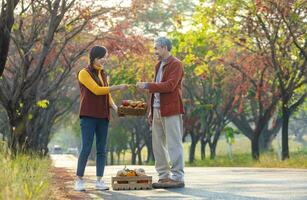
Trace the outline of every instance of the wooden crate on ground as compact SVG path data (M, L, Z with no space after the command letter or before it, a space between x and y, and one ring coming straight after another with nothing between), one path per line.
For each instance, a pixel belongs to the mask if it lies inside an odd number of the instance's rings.
M112 177L112 186L113 190L139 190L152 189L152 176L134 176L130 177L122 176L118 176L116 177Z

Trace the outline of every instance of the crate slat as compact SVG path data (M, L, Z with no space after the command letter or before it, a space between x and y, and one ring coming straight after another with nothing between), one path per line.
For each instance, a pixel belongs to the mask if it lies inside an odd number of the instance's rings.
M123 177L113 177L111 178L115 181L130 181L130 180L132 181L137 180L135 181L140 180L152 180L152 176L135 176L127 177L121 176Z
M152 177L150 176L137 176L133 177L112 177L112 186L113 190L137 190L152 189ZM147 181L147 183L137 183L137 181ZM118 183L118 181L124 181L128 183Z

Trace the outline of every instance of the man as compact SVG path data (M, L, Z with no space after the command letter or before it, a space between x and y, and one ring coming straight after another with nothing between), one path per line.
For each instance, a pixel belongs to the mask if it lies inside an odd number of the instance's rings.
M175 188L184 187L184 171L183 146L182 142L183 130L182 114L184 113L182 101L182 87L183 69L181 61L169 54L172 47L171 41L167 38L161 37L155 41L155 53L158 57L159 61L155 68L155 82L137 82L137 88L148 90L151 94L150 102L151 102L149 118L149 122L152 123L152 135L153 151L155 158L155 167L160 179L157 183L153 183L153 188Z

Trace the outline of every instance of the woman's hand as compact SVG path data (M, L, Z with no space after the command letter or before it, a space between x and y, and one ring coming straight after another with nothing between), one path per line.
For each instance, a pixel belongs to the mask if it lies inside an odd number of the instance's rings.
M118 107L114 104L112 107L116 114L120 117L126 116L123 114L118 113Z
M125 115L118 112L118 108L116 111L116 112L119 117L124 117Z
M119 86L119 90L122 90L120 91L128 89L128 85L126 84L119 84L121 85L117 85Z
M117 112L118 114L118 107L114 104L112 107L116 114Z

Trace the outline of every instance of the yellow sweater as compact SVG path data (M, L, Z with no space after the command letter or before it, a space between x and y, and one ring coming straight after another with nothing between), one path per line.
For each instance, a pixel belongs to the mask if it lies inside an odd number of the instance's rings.
M109 94L109 104L112 108L115 105L108 86L100 86L96 83L88 72L84 69L83 69L79 72L78 77L78 79L80 83L81 83L93 93L96 95L104 95ZM101 69L102 71L102 67L98 67L94 65L94 68L99 71L99 72L98 72L101 83L103 83L102 76L101 78L100 71Z

